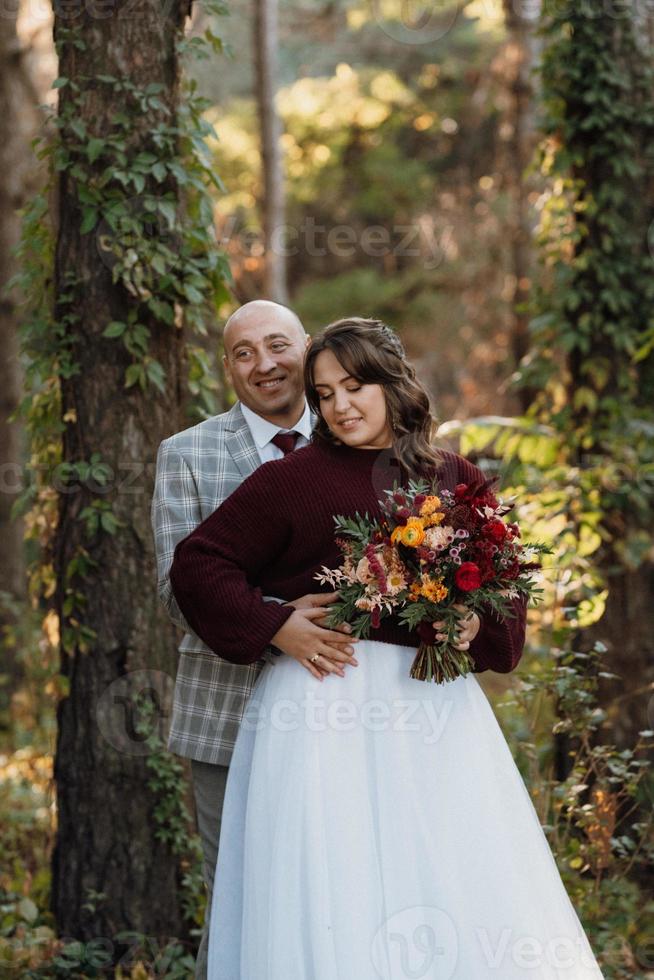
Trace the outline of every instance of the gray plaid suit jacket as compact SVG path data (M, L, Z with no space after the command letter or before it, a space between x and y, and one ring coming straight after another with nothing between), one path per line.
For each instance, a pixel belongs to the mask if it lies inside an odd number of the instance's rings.
M265 660L246 666L231 664L215 654L193 633L178 607L172 592L169 575L176 544L212 513L260 464L260 458L240 406L236 404L232 409L174 435L162 442L158 452L156 478L152 507L152 520L156 551L159 595L174 623L185 630L175 683L168 749L182 756L204 762L228 765L245 706Z

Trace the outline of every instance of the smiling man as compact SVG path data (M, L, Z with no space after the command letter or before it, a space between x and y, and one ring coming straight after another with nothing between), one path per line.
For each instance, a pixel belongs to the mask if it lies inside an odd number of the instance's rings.
M296 448L307 442L311 429L309 411L304 394L303 381L303 362L305 352L310 340L297 316L287 308L268 301L253 301L240 308L228 319L223 332L224 355L223 360L226 375L233 387L250 427L260 430L259 421L263 420L279 429L294 429L299 435ZM258 449L265 448L257 441Z
M192 632L175 601L170 582L170 570L176 545L206 519L259 465L308 444L313 424L303 390L303 360L310 339L297 316L286 307L267 301L253 301L239 308L228 320L223 332L225 372L239 400L230 410L165 439L159 448L152 511L159 594L173 622L184 630L175 684L168 749L190 760L198 826L203 846L205 880L208 892L207 917L196 965L197 980L205 979L209 915L227 773L238 729L253 687L265 661L246 666L232 664L216 655ZM320 628L319 617L330 596L306 596L293 603L302 613L293 643L302 654L316 629L334 653L322 657L322 672L312 665L306 667L318 677L329 671L343 676L344 664L353 662L347 636Z

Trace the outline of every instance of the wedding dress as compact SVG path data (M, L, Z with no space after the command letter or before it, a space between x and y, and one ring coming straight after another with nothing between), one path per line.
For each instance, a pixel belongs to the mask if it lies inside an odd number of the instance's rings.
M292 658L281 655L263 668L240 729L228 777L210 922L209 980L549 980L601 980L602 975L562 881L533 804L490 705L474 674L440 686L409 678L415 648L362 640L357 647L358 667L346 667L345 678L332 675L320 683Z

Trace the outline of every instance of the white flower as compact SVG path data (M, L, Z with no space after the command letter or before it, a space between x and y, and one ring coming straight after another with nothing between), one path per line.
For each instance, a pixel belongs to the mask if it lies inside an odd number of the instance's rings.
M455 535L454 529L451 526L443 525L426 529L424 542L427 547L436 551L441 551L448 547L454 539Z
M399 571L391 571L387 576L386 580L387 586L387 594L392 596L396 595L408 586L405 578Z
M371 571L369 561L367 557L362 557L357 565L355 575L357 581L363 584L369 584L375 581L375 577Z

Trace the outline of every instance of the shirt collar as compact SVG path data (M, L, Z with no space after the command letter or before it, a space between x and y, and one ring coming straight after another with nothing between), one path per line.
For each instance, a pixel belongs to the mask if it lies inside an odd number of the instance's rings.
M278 432L285 432L290 430L281 427L263 418L241 402L241 409L249 427L256 446L260 449L267 445ZM302 435L309 441L312 433L312 422L308 404L305 400L305 408L301 417L292 429Z

